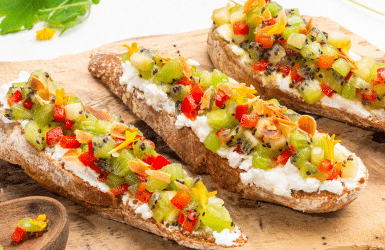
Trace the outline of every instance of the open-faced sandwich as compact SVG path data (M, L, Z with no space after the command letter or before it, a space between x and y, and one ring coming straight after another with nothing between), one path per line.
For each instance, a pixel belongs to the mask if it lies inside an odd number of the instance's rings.
M302 111L324 116L349 123L354 125L375 130L385 131L385 64L377 62L372 58L367 57L361 58L353 53L348 52L351 46L351 39L348 35L338 32L327 33L312 25L312 18L307 22L300 15L298 9L283 9L276 1L248 0L244 5L238 4L221 8L214 11L212 17L214 24L208 34L208 52L215 67L237 80L254 86L263 99L277 98L280 103L298 111Z
M222 199L216 197L216 191L208 192L200 177L192 178L183 170L180 164L172 164L155 150L155 145L144 137L140 131L133 126L124 124L119 115L112 115L83 105L80 99L71 93L65 93L64 89L59 89L57 84L47 72L39 70L32 73L21 72L18 80L0 86L1 117L0 126L0 158L22 166L24 170L42 186L76 202L107 218L119 221L172 240L182 245L193 248L211 248L234 247L242 245L248 240L235 225Z
M122 55L112 54L98 54L90 61L89 70L94 76L100 78L140 118L150 125L183 160L191 165L194 171L200 173L210 173L213 180L226 189L237 193L242 198L266 201L284 205L300 211L320 213L337 210L345 206L358 197L366 185L368 177L367 170L359 158L334 140L334 136L316 130L316 122L311 116L302 116L283 106L275 99L264 101L258 97L256 89L237 82L218 70L211 72L196 70L197 62L179 56L174 58L161 56L158 52L138 47L134 42L128 52Z

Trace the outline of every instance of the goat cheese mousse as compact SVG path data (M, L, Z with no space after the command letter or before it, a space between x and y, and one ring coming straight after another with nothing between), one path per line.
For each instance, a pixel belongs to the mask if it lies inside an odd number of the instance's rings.
M127 92L136 93L137 98L145 99L147 104L157 111L162 110L176 117L175 128L190 127L206 148L222 157L227 159L230 167L241 169L240 178L244 184L259 187L284 197L292 197L294 191L302 191L308 193L319 193L325 191L339 195L358 188L367 174L361 159L341 145L335 136L317 130L317 123L312 117L300 114L283 106L275 99L265 101L258 97L255 89L238 82L216 69L212 72L196 70L197 63L181 56L171 58L162 56L156 51L140 48L134 42L127 53L121 55L123 74L120 79L120 84L127 85Z
M191 178L180 164L172 163L156 152L154 143L143 136L142 132L135 127L124 123L119 115L111 114L85 106L78 97L61 89L48 73L42 70L38 70L30 74L22 70L18 79L0 87L1 118L3 123L15 123L20 125L24 132L26 140L39 151L44 152L47 157L60 162L62 167L93 187L104 193L110 193L121 198L122 206L127 206L147 223L159 223L158 227L169 232L181 234L199 240L208 246L239 246L244 244L247 240L236 225L224 205L224 201L216 196L216 191L208 192L200 177ZM141 89L149 105L154 105L169 112L175 112L175 106L165 93L159 91L155 85L146 85L142 82ZM159 106L155 101L159 101L163 103Z

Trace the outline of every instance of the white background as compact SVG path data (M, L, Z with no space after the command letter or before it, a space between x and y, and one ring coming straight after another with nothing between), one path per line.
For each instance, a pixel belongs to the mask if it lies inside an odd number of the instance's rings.
M212 24L211 17L213 9L225 6L228 1L222 0L101 0L98 5L93 5L90 17L83 23L68 30L59 37L57 32L51 41L37 41L36 32L44 27L43 23L37 24L32 30L0 36L0 61L17 61L41 59L51 59L62 55L79 53L112 42L134 37L161 34L173 34L208 28ZM385 52L385 17L365 9L346 0L277 0L285 8L298 7L301 13L313 16L323 16L328 17L367 40ZM385 14L385 0L355 0L381 12Z

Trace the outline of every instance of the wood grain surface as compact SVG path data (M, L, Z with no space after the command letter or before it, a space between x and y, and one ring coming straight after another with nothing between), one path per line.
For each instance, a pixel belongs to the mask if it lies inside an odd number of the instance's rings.
M225 200L227 207L235 221L249 237L249 242L241 249L370 249L385 248L385 169L384 165L385 153L385 135L362 129L325 118L317 117L318 129L336 134L337 139L341 139L346 147L357 154L367 166L370 174L368 186L359 198L343 210L327 214L304 214L288 208L266 203L255 203L250 207L244 207L244 203L238 201L236 195L222 190L218 191L218 196ZM40 60L19 62L0 62L0 85L16 78L21 70L30 71L42 68L48 71L66 90L77 94L85 104L109 112L120 113L126 122L135 124L143 131L145 136L154 141L157 147L157 151L167 156L174 162L181 161L150 128L140 120L100 82L91 77L87 69L90 57L99 52L123 53L127 50L120 45L135 42L145 47L158 50L164 54L179 54L202 63L198 70L212 70L213 67L206 50L207 29L182 34L145 37L130 39L105 45L80 54L68 55L45 61ZM55 198L65 205L70 219L70 230L67 249L185 249L173 242L165 241L161 238L123 224L102 218L82 207L41 188L36 182L27 176L20 167L0 161L0 202L33 195L41 195ZM313 19L316 25L326 31L340 30L352 36L352 51L360 55L383 58L384 54L365 40L353 34L332 21L321 16ZM218 189L217 185L211 182L209 176L202 177L210 190Z
M0 215L1 224L3 229L0 232L0 241L5 249L14 250L38 250L49 250L53 249L58 250L64 250L66 247L69 231L69 222L65 207L58 201L52 198L41 196L31 196L12 200L0 203L0 211L4 211ZM36 219L41 214L45 214L49 221L46 229L40 237L30 238L24 237L22 242L20 244L16 244L11 240L11 236L15 228L14 224L18 221L27 218Z

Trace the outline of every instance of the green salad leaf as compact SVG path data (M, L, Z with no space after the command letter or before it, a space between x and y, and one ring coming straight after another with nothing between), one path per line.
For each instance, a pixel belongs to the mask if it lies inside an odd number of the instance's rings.
M32 29L37 22L44 21L48 27L61 30L61 33L70 28L82 22L88 18L91 9L91 5L99 3L99 0L20 0L16 1L12 0L0 0L0 18L4 17L0 23L0 33L1 35Z

